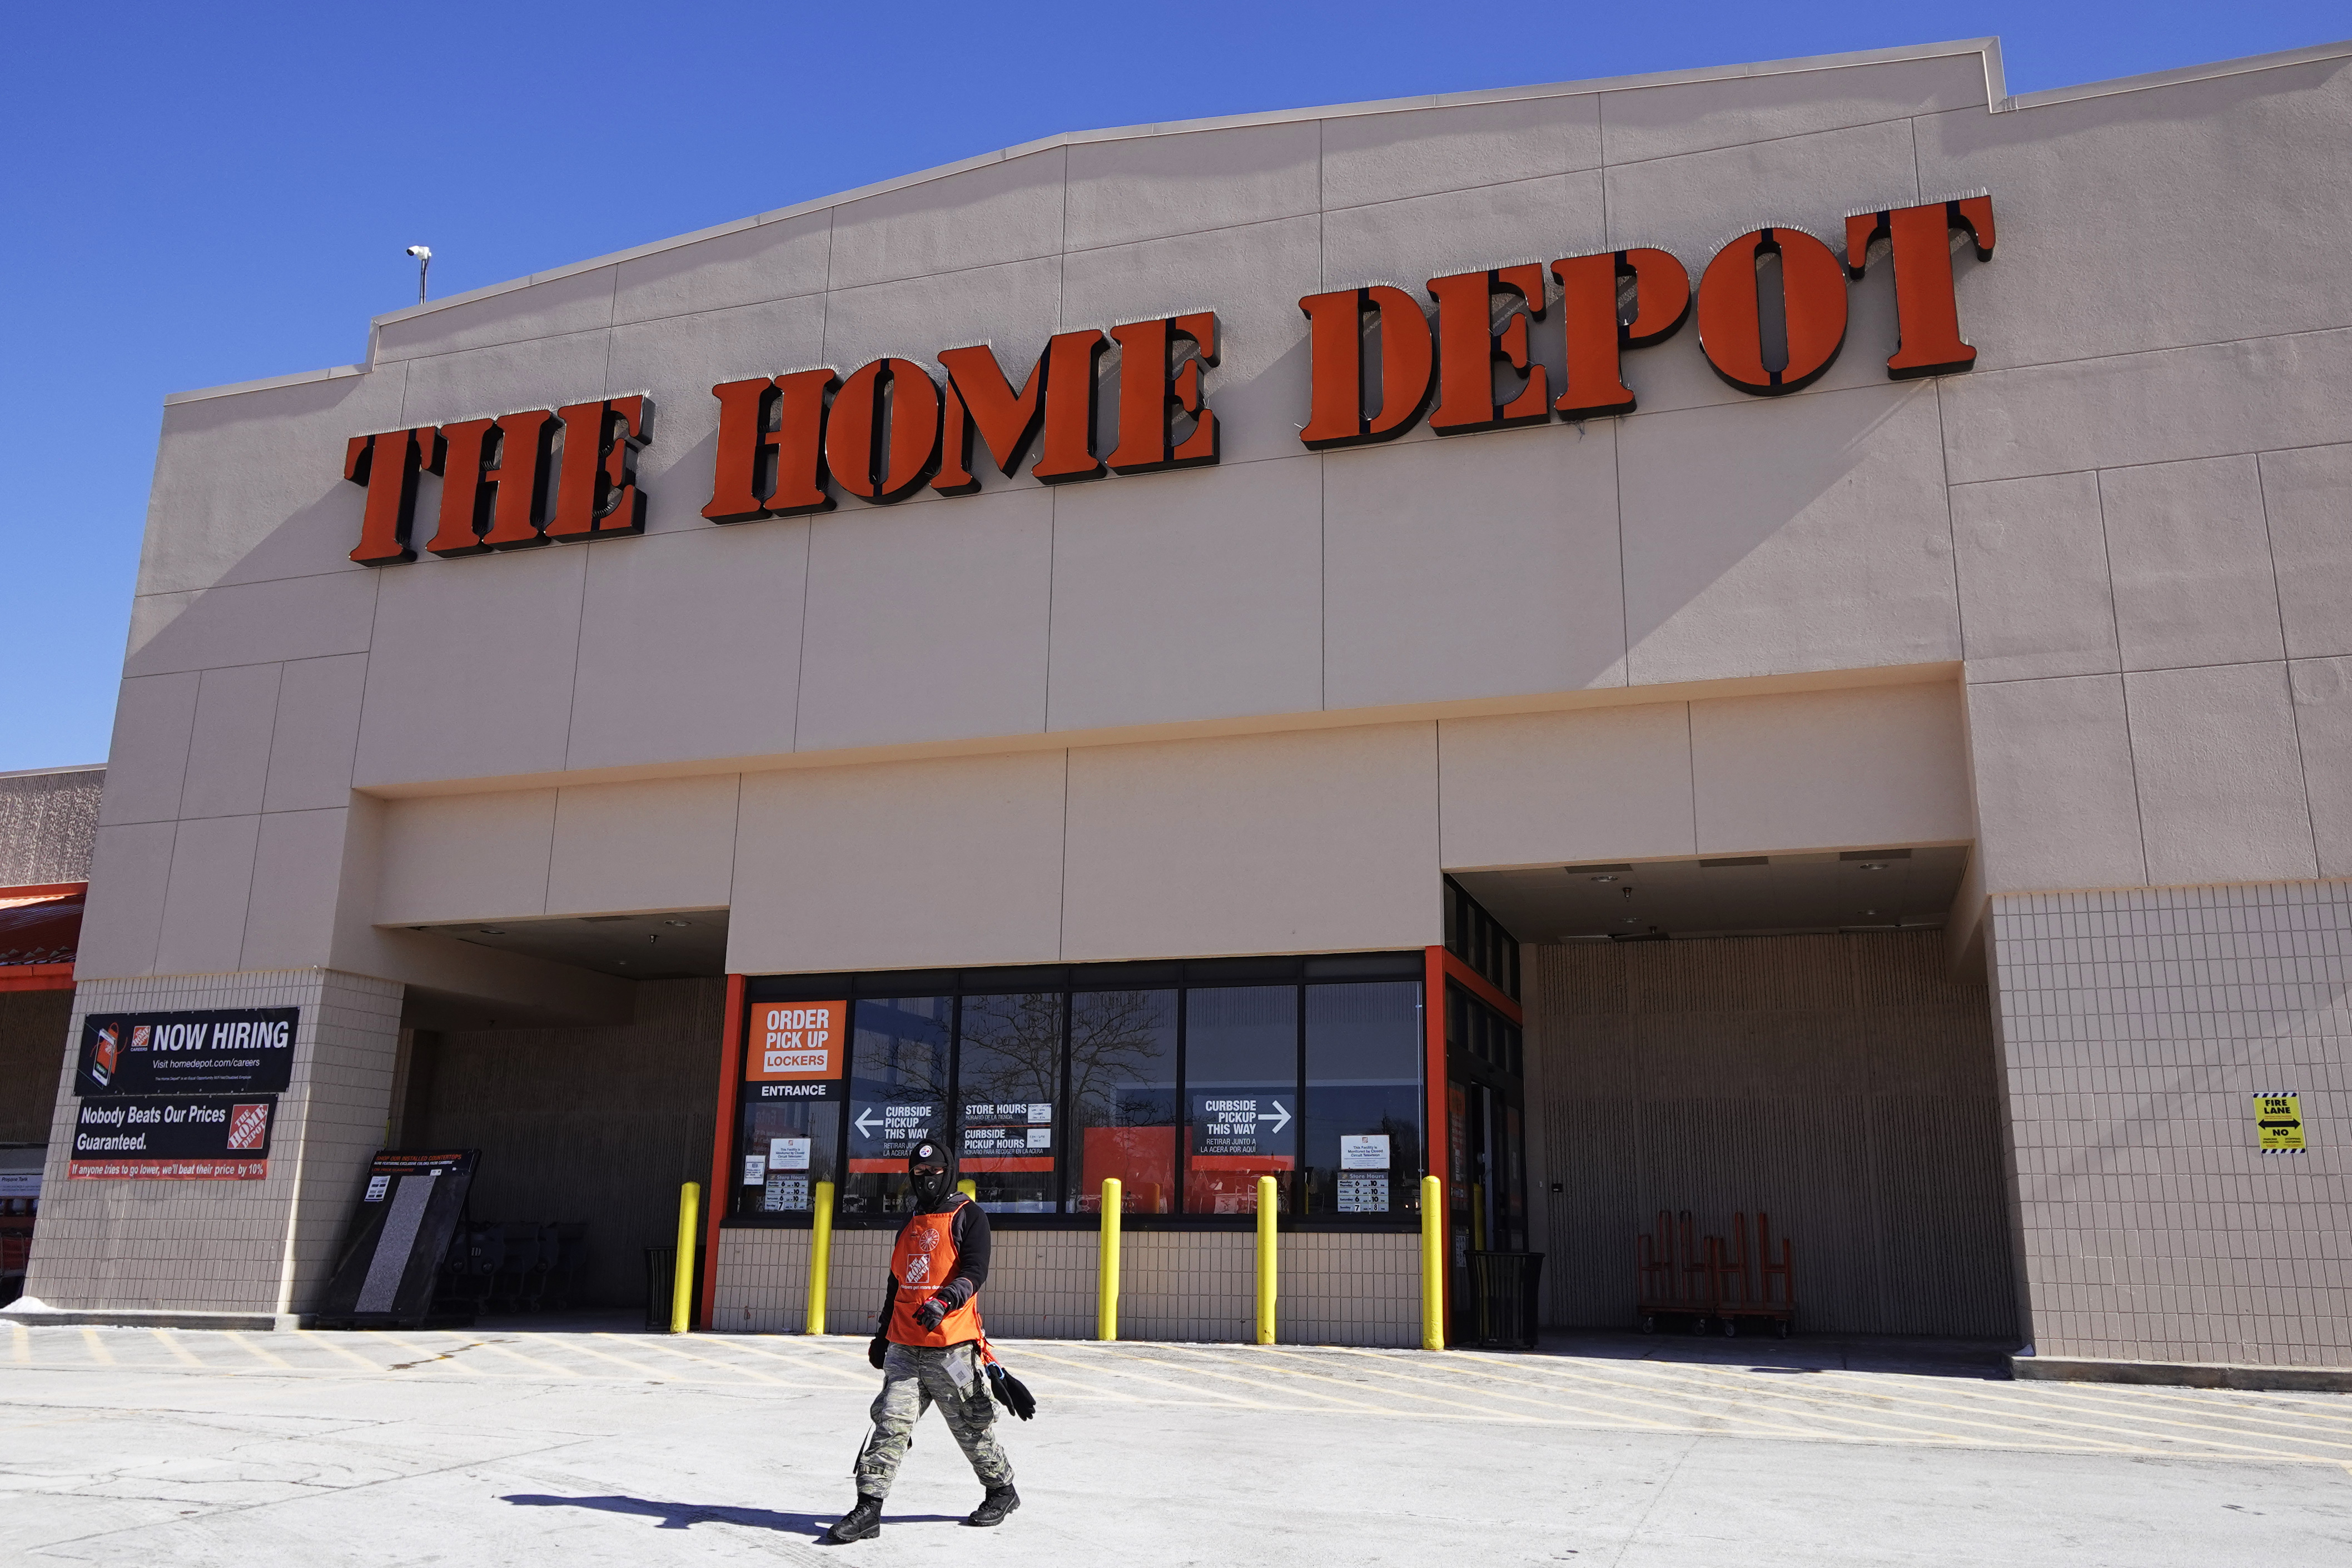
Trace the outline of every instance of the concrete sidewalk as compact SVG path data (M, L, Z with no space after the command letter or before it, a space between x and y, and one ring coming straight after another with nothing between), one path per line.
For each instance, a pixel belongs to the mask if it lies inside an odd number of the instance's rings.
M1052 1342L999 1346L1044 1405L1034 1423L1004 1423L1025 1506L998 1531L960 1526L979 1491L940 1422L925 1420L877 1541L829 1551L813 1538L851 1499L848 1469L876 1385L858 1340L484 1330L418 1334L240 1333L3 1326L0 1334L0 1552L13 1562L256 1565L929 1562L1081 1568L1144 1558L1156 1565L1425 1564L1465 1554L1490 1564L1990 1564L2074 1568L2344 1561L2352 1553L2352 1401L2335 1396L2008 1384L1986 1368L1982 1348L1619 1339L1570 1342L1528 1356Z

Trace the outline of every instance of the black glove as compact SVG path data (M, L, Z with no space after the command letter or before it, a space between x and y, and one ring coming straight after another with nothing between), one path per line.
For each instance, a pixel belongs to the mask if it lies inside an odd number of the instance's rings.
M1036 1400L1024 1385L996 1363L989 1362L986 1369L994 1397L1020 1419L1025 1421L1033 1418L1036 1409Z
M884 1369L888 1342L885 1336L877 1335L871 1340L868 1349L868 1357L870 1364L877 1370Z
M940 1297L935 1295L927 1300L916 1310L914 1316L918 1324L929 1332L937 1330L950 1310L947 1303Z

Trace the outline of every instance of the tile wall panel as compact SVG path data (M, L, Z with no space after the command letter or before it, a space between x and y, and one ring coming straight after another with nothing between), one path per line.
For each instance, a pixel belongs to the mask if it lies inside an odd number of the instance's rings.
M1417 1346L1421 1333L1417 1235L1286 1232L1278 1262L1277 1338L1283 1343ZM1122 1239L1121 1339L1191 1343L1247 1343L1255 1338L1255 1237L1248 1232L1128 1231ZM991 1279L981 1298L984 1322L993 1338L1093 1339L1097 1328L1098 1234L1094 1231L998 1230L994 1234ZM748 1229L723 1230L713 1327L719 1332L800 1333L805 1321L809 1231ZM869 1336L880 1300L893 1232L845 1230L835 1233L826 1323L831 1333Z
M267 1177L258 1181L68 1180L67 1167L79 1102L70 1095L71 1052L66 1056L49 1133L41 1218L26 1291L54 1308L171 1309L284 1313L308 1311L323 1286L367 1161L381 1145L391 1097L404 990L397 983L328 970L310 969L84 982L75 997L70 1039L89 1013L292 1006L299 1009L290 1086L278 1099Z
M2352 1082L2352 882L2326 881L2022 895L1993 900L1992 945L2000 1001L1999 1012L2035 1349L2045 1355L2339 1367L2352 1365L2352 1178L2346 1174L2344 1121ZM2310 1150L2305 1155L2262 1155L2256 1146L2251 1096L2278 1089L2300 1092Z

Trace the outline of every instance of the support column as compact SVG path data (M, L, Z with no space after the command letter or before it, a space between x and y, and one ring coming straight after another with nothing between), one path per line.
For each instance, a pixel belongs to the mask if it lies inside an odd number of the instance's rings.
M390 1109L404 990L400 983L322 968L85 981L79 987L46 1160L40 1222L34 1241L26 1293L61 1310L220 1312L284 1318L308 1311L327 1277L367 1159L383 1143ZM78 1108L72 1082L83 1019L92 1012L165 1011L289 1006L299 1009L289 1087L278 1098L266 1178L258 1180L68 1179Z
M2345 1165L2352 1119L2352 882L2334 881L2007 895L1991 900L1991 936L2029 1317L2026 1333L2039 1358L2352 1368L2352 1174ZM2301 1092L2309 1153L2265 1155L2258 1150L2252 1097L2280 1089Z

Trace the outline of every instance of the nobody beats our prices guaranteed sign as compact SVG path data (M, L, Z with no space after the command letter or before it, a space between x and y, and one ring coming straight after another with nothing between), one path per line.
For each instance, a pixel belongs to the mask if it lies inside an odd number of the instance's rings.
M260 1179L268 1175L268 1142L275 1104L274 1097L242 1103L227 1098L172 1098L142 1096L84 1101L79 1105L68 1172L70 1179Z
M1953 260L1963 239L1987 262L1996 245L1991 196L1979 193L1862 209L1845 220L1843 250L1802 228L1768 225L1725 242L1694 280L1674 253L1646 246L1500 266L1426 279L1427 307L1404 287L1376 281L1303 297L1311 388L1297 428L1301 444L1315 451L1394 439L1424 422L1440 436L1632 413L1637 399L1622 376L1622 355L1665 342L1695 320L1698 351L1718 377L1743 393L1771 398L1809 386L1834 363L1846 341L1849 284L1875 267L1892 273L1899 343L1885 370L1895 381L1969 371L1977 352L1960 333ZM1039 347L1018 385L989 343L940 349L930 364L888 355L846 373L826 365L720 382L706 520L721 525L829 511L840 493L887 505L928 488L948 497L978 492L982 465L1013 476L1035 451L1029 476L1049 486L1218 463L1222 441L1206 377L1221 359L1219 315L1204 308L1055 334ZM446 558L642 533L646 507L635 455L655 439L653 399L631 394L350 437L341 472L366 492L354 561L374 567L415 559L416 547ZM418 517L424 477L437 477L438 498L428 524ZM1105 399L1102 364L1116 350L1117 395Z

